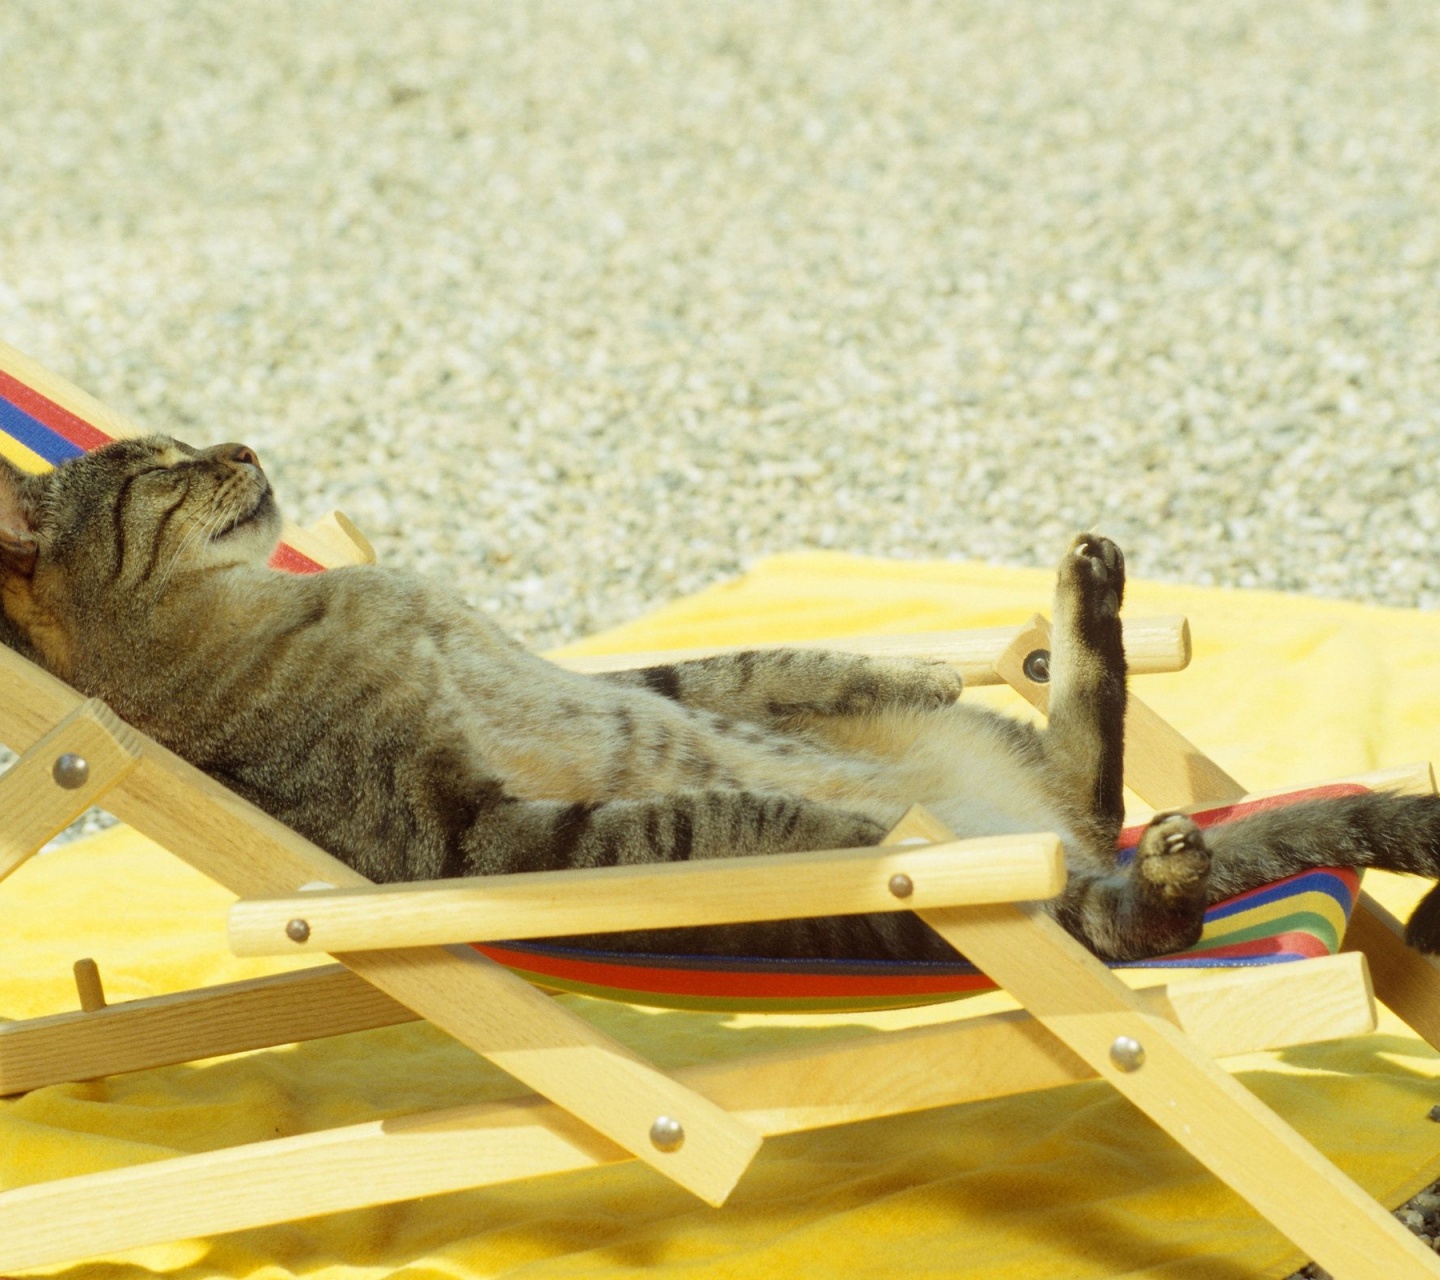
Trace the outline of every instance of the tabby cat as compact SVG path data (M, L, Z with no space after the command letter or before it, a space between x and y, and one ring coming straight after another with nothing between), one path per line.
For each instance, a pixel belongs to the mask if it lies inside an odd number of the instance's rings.
M745 652L600 677L569 673L530 653L441 588L404 573L368 565L297 577L266 568L281 527L276 502L254 452L238 443L202 449L159 436L117 442L37 476L0 464L0 600L6 641L375 881L390 881L875 845L911 802L922 802L962 836L1051 829L1062 836L1071 878L1049 909L1070 932L1106 958L1137 959L1193 944L1206 903L1312 865L1338 863L1440 876L1440 801L1376 794L1309 803L1255 816L1204 835L1185 817L1160 814L1146 830L1132 864L1117 865L1113 848L1121 822L1125 667L1119 618L1125 571L1119 548L1099 535L1080 534L1060 563L1055 599L1050 723L1042 730L957 700L961 678L944 664L796 650ZM678 930L584 940L637 951L953 960L949 946L911 915L901 913ZM1409 941L1427 951L1440 951L1440 890L1432 890L1408 925Z

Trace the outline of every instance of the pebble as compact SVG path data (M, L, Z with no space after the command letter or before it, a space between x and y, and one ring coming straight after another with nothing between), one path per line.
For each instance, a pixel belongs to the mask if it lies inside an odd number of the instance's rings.
M741 571L761 555L800 548L1048 566L1071 530L1095 526L1119 540L1136 575L1434 608L1440 604L1440 92L1440 26L1431 0L1242 0L951 5L940 0L718 0L712 3L414 6L403 0L198 0L149 6L53 0L0 6L0 111L8 136L0 195L0 336L142 422L201 444L237 438L259 449L291 514L305 522L339 506L369 534L384 561L440 574L533 646L554 646Z

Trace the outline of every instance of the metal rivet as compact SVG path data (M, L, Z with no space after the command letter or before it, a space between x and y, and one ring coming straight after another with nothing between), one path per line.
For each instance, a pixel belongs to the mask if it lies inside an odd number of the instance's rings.
M676 1151L683 1145L685 1138L684 1130L680 1122L668 1116L660 1115L652 1124L649 1133L651 1143L659 1151L668 1153Z
M52 775L56 783L63 788L73 790L84 786L88 780L90 771L88 763L82 756L72 753L64 753L57 758L52 769Z
M304 943L310 937L310 927L307 921L301 918L296 918L289 921L286 926L285 931L288 938L297 943Z
M904 873L897 873L891 877L888 883L888 888L892 895L898 898L908 898L913 894L914 888L912 879Z
M1050 652L1045 649L1037 649L1026 656L1022 664L1022 671L1026 678L1035 683L1048 683L1050 679Z
M1143 1045L1132 1037L1123 1035L1116 1038L1111 1047L1109 1056L1114 1066L1122 1072L1132 1072L1137 1070L1143 1065L1146 1055Z

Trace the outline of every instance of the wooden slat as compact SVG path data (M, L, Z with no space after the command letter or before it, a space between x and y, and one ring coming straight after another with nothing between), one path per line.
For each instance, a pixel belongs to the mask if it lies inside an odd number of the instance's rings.
M355 524L339 511L335 511L306 527L290 525L285 530L283 540L294 549L317 563L329 568L355 564L373 564L376 560L376 551Z
M71 708L48 733L35 742L0 779L0 813L5 817L0 829L0 882L79 816L135 767L140 755L142 738L98 700L81 701L74 693ZM86 782L75 788L62 787L52 773L57 760L66 753L80 756L89 767Z
M54 1084L185 1062L413 1021L419 1016L339 964L108 1005L91 1012L71 1012L0 1025L0 1096L17 1094Z
M1440 962L1407 946L1403 938L1403 924L1382 904L1367 894L1362 894L1351 919L1344 943L1345 950L1363 953L1368 962L1377 996L1432 1047L1440 1048Z
M1000 684L994 662L1004 653L1017 633L1014 627L894 635L850 636L744 646L719 646L606 655L559 656L555 662L572 670L592 673L674 663L743 649L816 648L884 657L941 658L961 672L967 686ZM1189 664L1191 652L1188 622L1181 615L1128 620L1125 624L1125 642L1131 671L1136 674L1177 671Z
M901 849L864 848L710 860L678 864L642 865L313 891L283 897L241 900L230 909L228 938L236 955L327 952L446 943L554 937L572 934L892 911L922 906L1050 898L1064 886L1065 870L1059 839L1044 834L1004 836ZM900 898L889 887L893 876L907 876L912 892Z
M52 1085L415 1021L414 1011L392 1000L340 964L324 966L106 1006L97 1018L73 1011L0 1026L0 1096ZM1287 966L1187 973L1179 983L1142 989L1142 998L1165 1002L1157 1010L1184 1025L1215 1055L1244 1052L1262 1030L1270 1048L1351 1033L1373 1019L1364 962L1352 955L1343 959L1328 957Z
M62 1180L0 1193L0 1267L8 1270L89 1256L157 1241L207 1234L619 1161L627 1155L553 1106L528 1098L372 1123ZM1094 1077L1093 1071L1021 1010L694 1067L677 1072L683 1083L713 1099L761 1133L780 1134L1058 1086ZM1155 1018L1177 1017L1213 1053L1235 1053L1363 1032L1375 1023L1358 957L1336 957L1273 969L1220 972L1140 994ZM1248 1016L1233 1016L1242 1003Z

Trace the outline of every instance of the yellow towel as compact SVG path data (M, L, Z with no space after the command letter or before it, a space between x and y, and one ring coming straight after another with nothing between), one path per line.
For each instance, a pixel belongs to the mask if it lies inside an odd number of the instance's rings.
M1300 1261L1289 1244L1098 1081L1039 1094L769 1141L725 1209L712 1211L636 1164L146 1249L51 1272L94 1280L158 1273L190 1280L202 1277L618 1277L622 1276L886 1278L914 1273L993 1279L1283 1276ZM1188 672L1144 679L1140 695L1257 791L1432 756L1440 745L1440 617L1288 597L1132 583L1127 613L1188 612L1195 634L1195 660ZM516 1092L507 1078L421 1023L279 1050L52 1088L0 1103L0 1186ZM136 834L121 829L31 861L0 888L0 1015L16 1019L75 1007L70 961L94 955L113 1001L243 977L281 966L229 959L223 942L226 894ZM571 649L572 653L1015 623L1048 606L1050 575L1041 572L805 554L771 558L746 575ZM1244 1081L1375 1195L1393 1206L1440 1173L1440 1129L1425 1114L1440 1097L1440 1061L1389 1014L1377 1035L1234 1061ZM647 1011L566 998L652 1059L675 1065L819 1034L948 1018L947 1008L854 1017L739 1017ZM1366 883L1400 912L1417 896L1418 884L1374 875ZM1007 691L976 690L966 696L1015 705Z

